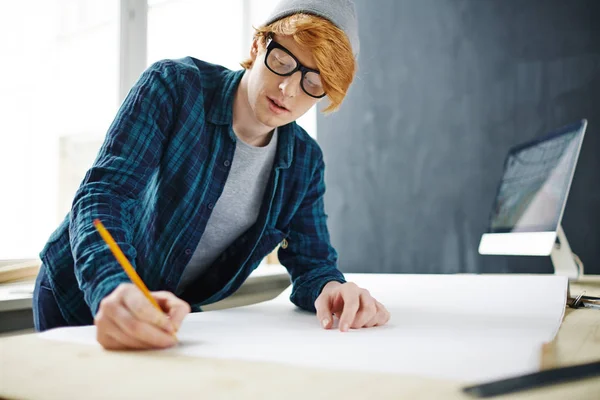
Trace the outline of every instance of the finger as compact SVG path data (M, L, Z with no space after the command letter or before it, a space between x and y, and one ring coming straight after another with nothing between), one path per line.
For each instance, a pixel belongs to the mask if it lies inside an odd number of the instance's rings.
M155 325L139 319L127 308L123 304L123 307L117 307L110 317L110 318L125 334L142 342L147 345L147 348L164 348L172 346L176 344L177 340L173 333L170 333L160 328Z
M124 345L117 341L112 337L106 334L107 333L102 333L98 332L97 335L97 340L105 350L125 350Z
M375 300L375 302L377 310L376 314L365 324L365 327L372 327L385 324L389 318L389 314L385 308L382 304Z
M381 316L378 311L378 313L369 320L364 326L365 328L369 328L373 327L377 325L379 320L381 317Z
M149 348L149 345L135 338L129 336L120 329L113 321L106 317L102 322L98 324L97 331L97 340L105 349L110 350L143 349Z
M378 314L381 314L381 318L379 319L377 325L379 326L384 325L389 321L391 317L391 313L387 310L385 306L384 306L380 303L376 301L378 309Z
M321 324L324 329L330 329L333 324L333 318L331 308L331 293L322 293L315 302L316 315Z
M334 316L339 320L341 317L344 306L344 299L343 299L341 291L338 290L337 292L332 294L331 300L331 310Z
M110 316L116 313L117 303L112 301L103 301L99 310L94 320L94 324L96 325L96 335L97 340L105 349L110 350L136 349L147 348L147 345L135 338L127 338L120 328L111 320Z
M359 298L360 302L360 307L352 324L351 327L355 329L361 328L367 324L371 319L377 315L377 308L375 300L366 290L361 290Z
M136 319L156 326L170 333L174 333L174 328L166 314L158 309L144 296L140 290L133 286L131 286L128 291L121 296L123 304Z
M374 324L371 326L380 326L384 325L388 322L390 318L390 314L386 308L380 303L376 300L377 310L377 314L370 322L369 320L369 324Z
M113 338L107 334L107 323L108 319L104 316L103 311L102 304L101 302L99 310L94 319L94 324L96 327L96 340L100 343L102 347L108 350L117 350L122 348L122 344L117 341Z
M347 286L345 291L343 288L340 294L341 294L344 304L342 313L340 319L340 331L346 332L352 324L355 318L356 314L359 309L360 304L359 297L359 293L356 289L351 286Z
M188 303L178 298L172 293L164 291L151 293L161 307L167 314L173 326L175 331L178 331L185 316L191 312L191 308Z

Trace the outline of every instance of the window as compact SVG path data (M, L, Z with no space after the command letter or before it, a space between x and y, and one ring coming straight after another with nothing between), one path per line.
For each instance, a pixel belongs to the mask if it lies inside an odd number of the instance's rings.
M201 1L193 0L183 1L179 0L155 1L148 2L148 27L147 42L148 55L147 66L158 60L168 58L178 58L189 56L210 62L222 65L230 69L241 69L239 63L242 59L244 38L243 33L244 1L238 0Z
M37 256L48 236L69 209L74 192L73 175L77 175L78 185L83 173L72 171L73 157L78 157L78 151L72 151L76 138L86 136L102 136L117 109L118 37L118 0L31 0L25 2L13 1L1 8L11 8L0 13L0 52L3 61L0 66L0 106L2 110L2 127L0 131L0 259L32 258ZM85 170L91 163L80 166Z
M248 56L252 34L252 25L258 26L266 17L277 0L223 0L217 1L149 0L147 5L141 0L30 0L9 2L0 6L0 52L2 59L0 69L0 107L2 114L2 127L0 131L0 260L37 257L48 237L69 211L73 197L85 173L92 163L123 98L122 70L129 71L125 78L136 80L143 68L160 59L191 56L234 69L241 69L239 63ZM142 10L145 24L130 24L119 16L124 3ZM132 29L138 43L146 43L146 51L120 53L120 43ZM316 107L298 121L311 135L316 136ZM146 60L130 60L141 56Z

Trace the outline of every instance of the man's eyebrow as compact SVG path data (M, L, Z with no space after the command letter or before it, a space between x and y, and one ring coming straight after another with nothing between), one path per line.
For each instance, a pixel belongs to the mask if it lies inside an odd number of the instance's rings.
M320 72L316 66L314 67L308 65L300 60L300 58L291 50L283 44L275 39L273 36L272 39L274 41L281 46L290 54L300 63L304 66L312 70L316 71L320 73Z

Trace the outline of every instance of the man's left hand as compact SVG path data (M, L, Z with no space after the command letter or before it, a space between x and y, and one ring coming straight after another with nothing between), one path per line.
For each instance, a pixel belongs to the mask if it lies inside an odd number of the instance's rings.
M332 281L325 285L320 295L315 302L315 306L317 313L317 317L324 329L330 329L333 325L333 315L339 319L339 330L345 332L351 328L356 329L366 327L381 326L388 322L390 318L390 314L384 306L371 296L369 292L353 283L349 282L343 284L339 282Z

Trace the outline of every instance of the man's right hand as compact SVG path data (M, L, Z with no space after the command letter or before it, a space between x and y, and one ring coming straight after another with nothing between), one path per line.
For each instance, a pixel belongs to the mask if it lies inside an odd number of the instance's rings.
M184 318L190 311L191 306L168 291L150 292L164 312L157 310L136 286L130 283L120 285L109 295L102 300L95 319L95 324L97 328L97 341L106 349L114 350L137 349L155 349L171 347L177 343L175 334L179 328Z

